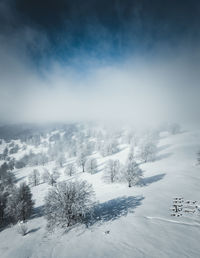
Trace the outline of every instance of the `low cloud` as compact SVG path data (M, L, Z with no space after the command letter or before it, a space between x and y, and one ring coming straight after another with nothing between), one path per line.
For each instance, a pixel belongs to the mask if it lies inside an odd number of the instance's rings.
M0 52L0 74L1 78L0 87L0 119L2 123L11 122L36 122L69 121L90 120L119 121L135 123L155 124L166 121L173 121L193 123L198 119L199 111L199 94L200 94L198 70L199 66L198 59L186 54L186 51L174 56L167 57L162 55L146 59L139 56L107 65L103 65L99 64L98 60L92 59L88 56L84 57L91 65L85 70L83 59L76 57L76 62L79 61L84 66L78 68L74 66L60 64L52 61L48 68L40 67L39 71L32 66L30 61L25 55L20 59L19 52L11 51L5 45Z

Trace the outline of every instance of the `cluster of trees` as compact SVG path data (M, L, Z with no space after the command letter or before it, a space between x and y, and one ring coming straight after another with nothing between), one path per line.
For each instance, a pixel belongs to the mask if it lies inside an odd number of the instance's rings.
M0 154L0 159L3 160L7 160L9 158L9 154L14 154L18 152L20 148L19 149L19 145L14 143L15 142L11 142L8 146L7 148L7 145L4 149L2 154Z
M18 221L25 221L29 218L32 213L34 204L34 202L32 199L32 195L29 186L24 183L20 184L19 188L15 184L16 180L7 163L4 163L0 168L0 226L2 226L10 222L15 223Z
M134 157L132 153L130 153L127 160L125 165L123 165L118 161L120 160L108 160L106 166L104 173L104 178L105 180L110 182L111 183L125 181L128 183L128 187L132 187L133 186L141 183L142 182L143 172L140 168L136 161L135 161Z
M46 148L45 152L35 153L31 151L18 160L14 161L14 166L18 169L22 168L26 166L33 166L44 165L51 161L55 161L57 166L61 167L65 166L66 160L65 156L67 152L68 157L76 157L76 162L79 167L81 167L83 172L87 171L91 173L95 173L97 168L96 159L91 159L89 156L95 152L93 151L99 151L104 156L111 155L118 152L118 142L115 137L113 137L109 134L98 132L95 130L90 130L82 125L74 127L69 127L65 133L58 132L45 136L48 141L44 140L40 134L36 134L25 139L25 143L37 146L44 143ZM10 148L11 153L17 152L20 147L12 142L10 144ZM2 155L4 159L8 156L10 150L6 147ZM93 138L97 136L97 139Z
M2 154L0 154L0 159L2 160L6 160L8 156L9 152L8 148L6 146L5 149L4 149Z
M16 186L12 188L12 191L7 198L6 208L5 210L8 217L11 221L15 222L22 221L26 221L31 215L33 211L34 202L32 199L32 194L28 185L25 184L27 183L21 183L19 187L16 187Z
M11 149L10 147L9 154L14 154L18 152L19 150L20 149L18 144L14 145Z
M139 157L142 161L146 163L148 161L154 161L156 159L157 149L157 148L156 144L152 141L146 140L146 139L142 141L139 146Z
M24 167L27 166L36 166L41 165L43 166L49 161L48 156L44 153L36 153L30 152L30 153L25 155L20 159L15 162L15 167L19 169Z
M54 167L51 171L46 168L44 168L44 171L41 175L38 169L34 169L29 175L28 177L29 185L33 187L39 185L41 183L47 183L52 186L56 184L58 179L60 176L60 174L57 167Z
M108 139L104 141L100 144L99 148L100 152L103 157L111 155L117 153L119 151L118 147L118 143L116 139L114 139L108 140Z

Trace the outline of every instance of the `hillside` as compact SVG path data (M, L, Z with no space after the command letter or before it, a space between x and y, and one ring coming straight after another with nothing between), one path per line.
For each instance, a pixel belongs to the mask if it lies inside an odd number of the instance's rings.
M31 188L35 205L35 212L28 222L28 232L24 237L17 232L17 225L7 227L0 232L0 256L4 258L9 257L21 258L62 257L104 258L151 257L168 257L173 258L182 257L190 257L195 258L199 257L200 249L199 243L200 235L200 212L188 214L184 213L181 217L173 217L170 210L174 197L182 197L186 200L196 200L200 206L200 168L197 164L197 153L199 149L200 133L196 131L185 131L174 135L166 132L161 132L158 139L156 156L155 160L140 164L140 168L144 171L144 176L141 184L133 186L129 188L126 182L119 182L109 183L104 180L105 166L107 159L118 159L122 164L126 162L130 148L129 144L119 140L119 150L115 153L104 157L98 151L94 151L90 156L97 158L97 172L92 174L79 170L71 177L65 175L64 171L66 164L75 162L76 157L67 157L66 162L60 170L61 175L59 181L66 180L83 179L92 184L98 203L98 213L88 225L76 225L68 230L57 229L52 233L46 230L46 220L43 215L44 198L51 186L43 183ZM27 181L29 173L36 167L41 172L45 166L39 165L35 166L26 166L13 171L19 184L23 181ZM17 159L32 149L35 153L46 150L44 146L32 147L28 144L24 151L20 140L15 140L21 148L17 153L11 155ZM51 169L54 165L54 161L46 163L45 168ZM1 153L7 144L3 141L1 145ZM93 135L89 141L95 140Z

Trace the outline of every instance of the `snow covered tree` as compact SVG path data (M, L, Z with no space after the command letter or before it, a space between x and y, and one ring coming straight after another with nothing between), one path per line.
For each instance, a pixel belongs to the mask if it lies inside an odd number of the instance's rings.
M2 225L6 220L5 210L7 201L7 199L16 180L14 174L9 170L10 168L9 163L8 165L5 161L0 167L0 225Z
M11 158L8 163L8 166L10 171L14 170L15 164L15 158Z
M106 142L102 143L101 148L101 152L102 156L105 156L103 157L110 155L114 154L114 153L118 152L118 142L114 139L110 139L112 140L106 140L104 141Z
M63 167L63 165L66 161L65 155L62 153L61 153L58 158L56 162L58 166Z
M32 199L32 195L29 186L25 183L21 183L19 187L17 187L13 188L12 192L9 196L7 202L6 208L6 212L7 216L11 218L13 222L21 221L25 221L29 218L32 213L34 204L34 202Z
M82 150L81 152L78 153L77 160L77 165L81 167L82 167L82 172L85 172L85 165L87 158L86 152L85 154Z
M90 174L96 173L97 167L97 160L94 158L89 158L86 162L85 167L87 172L92 173Z
M6 147L3 152L3 159L5 160L8 155L8 148Z
M45 212L47 220L47 228L52 229L56 226L68 227L82 221L89 212L90 214L93 204L94 192L91 185L86 182L88 181L67 181L69 182L64 182L58 183L54 188L50 189L45 199Z
M127 165L124 167L123 172L124 177L128 183L129 188L130 187L139 183L142 177L143 173L141 169L139 167L137 163L133 160L128 160Z
M51 172L46 169L43 174L42 179L43 177L43 182L46 182L52 186L56 183L58 178L60 177L60 173L58 172L57 168L54 168Z
M40 163L43 167L47 162L48 164L48 158L46 154L44 153L40 153L39 156L40 154L39 159L39 165Z
M28 228L27 222L21 221L19 222L18 223L18 229L17 230L20 235L25 236L27 234Z
M83 148L83 150L86 154L87 155L91 155L94 150L95 145L93 141L89 141L84 144L82 150Z
M145 141L140 144L139 153L140 158L146 163L148 161L154 161L156 156L157 149L156 145L152 142L147 142Z
M0 184L1 182L4 186L8 186L8 185L12 186L14 183L16 179L14 175L10 170L11 167L5 162L0 166Z
M16 145L12 147L9 151L9 154L14 154L18 152L19 150L19 146L17 143Z
M67 176L73 176L71 175L75 174L76 171L75 166L73 163L71 163L67 165L64 172Z
M33 186L37 186L39 184L40 180L40 174L38 170L36 169L34 169L30 174L28 178L29 182L29 184Z
M104 178L109 180L112 183L117 180L118 174L120 169L120 165L119 160L110 160L112 159L108 160L106 166L104 176Z
M49 172L47 168L45 168L44 167L43 172L41 176L43 183L47 183L48 181L48 174Z
M129 153L128 156L128 161L130 161L134 160L134 152L133 148L131 148Z
M55 160L55 159L57 155L57 153L55 149L55 145L51 144L49 144L49 147L47 152L48 154L48 156L51 161Z
M69 143L68 149L68 153L69 157L75 157L77 154L77 145L76 140L72 139L74 140L70 140L72 141Z
M0 183L0 227L6 220L5 211L8 195L9 197L10 191L10 187L8 186L3 185L5 184Z

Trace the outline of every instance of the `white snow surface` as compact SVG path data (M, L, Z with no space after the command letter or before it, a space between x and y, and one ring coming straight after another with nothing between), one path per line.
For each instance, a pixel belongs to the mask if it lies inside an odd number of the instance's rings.
M102 209L102 219L97 221L92 225L88 227L84 225L76 225L68 231L59 229L52 233L47 232L45 218L38 213L38 216L31 218L28 222L28 234L24 236L20 235L17 231L17 225L12 226L5 229L0 232L0 258L57 258L61 257L74 258L126 258L130 257L139 258L145 257L152 258L168 257L173 258L185 257L192 258L200 258L200 215L197 214L180 217L172 217L170 214L170 208L174 197L183 197L190 200L197 200L200 204L200 166L196 166L196 154L199 149L200 137L200 132L196 131L188 131L177 135L163 135L159 142L159 151L157 160L153 162L148 162L140 166L144 171L144 180L147 185L128 188L126 183L117 183L109 184L104 182L102 178L103 168L106 160L112 158L118 158L122 163L126 160L129 150L125 145L120 152L112 156L101 158L100 155L96 154L99 166L98 173L93 175L81 172L74 176L78 179L85 179L92 184L96 194L96 199L100 202ZM39 211L44 203L44 198L50 186L46 184L42 184L31 188L35 202L35 208ZM26 167L26 168L14 171L20 182L27 179L28 175L33 169L33 167ZM63 172L61 179L70 180Z

